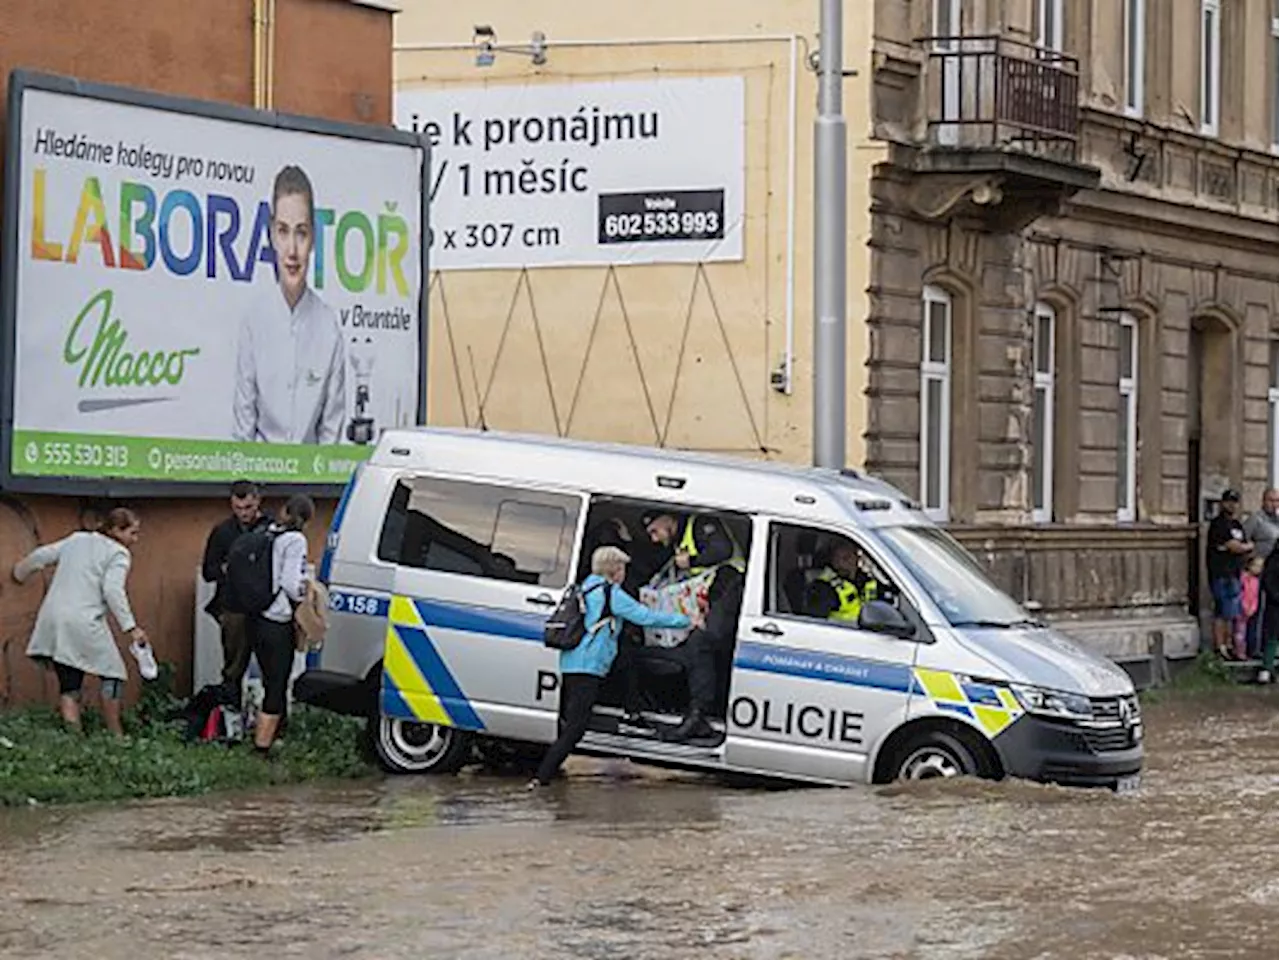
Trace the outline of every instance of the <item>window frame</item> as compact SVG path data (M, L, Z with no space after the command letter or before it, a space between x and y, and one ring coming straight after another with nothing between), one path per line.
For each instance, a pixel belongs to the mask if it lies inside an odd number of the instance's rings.
M1033 348L1032 352L1033 398L1040 393L1044 393L1044 435L1036 439L1034 421L1032 426L1033 445L1037 447L1044 461L1039 492L1041 507L1035 507L1035 492L1033 488L1032 517L1034 523L1051 523L1053 518L1054 470L1054 449L1056 441L1055 416L1057 311L1049 304L1040 300L1033 308ZM1048 371L1041 371L1037 362L1042 318L1048 320L1048 342L1042 346L1048 353ZM1034 464L1031 477L1034 485ZM1034 420L1034 401L1032 412Z
M950 515L950 487L951 451L953 338L955 309L954 298L943 288L930 284L924 286L921 297L920 418L919 439L920 443L919 498L925 515L938 522L948 522ZM938 464L932 464L928 455L929 413L927 398L930 383L938 383L941 394L940 415L942 422L939 432ZM928 354L931 338L931 304L940 304L946 307L946 328L944 340L945 359L941 362L930 360ZM939 503L936 507L928 503L928 492L932 469L937 471Z
M589 505L589 496L580 490L532 482L522 482L461 474L445 474L421 470L406 470L390 478L384 503L380 511L381 522L370 552L373 563L415 575L443 576L457 581L502 586L551 594L566 588L576 574ZM561 547L566 536L570 537L568 553L562 557L557 553L557 573L563 571L565 582L556 584L528 581L407 564L400 559L387 559L382 555L383 541L397 489L401 483L412 485L416 482L428 482L492 488L506 493L498 502L494 512L494 528L488 545L482 545L492 553L501 507L508 503L521 503L519 493L561 497L578 502L576 517L570 515L561 531ZM403 558L403 544L399 556ZM546 504L528 504L541 507Z
M1270 26L1266 62L1267 69L1269 146L1272 153L1280 153L1280 16L1273 15L1270 19Z
M1065 48L1063 31L1064 27L1064 0L1034 0L1033 9L1033 30L1035 44L1038 48L1056 53L1062 53ZM1049 42L1050 33L1053 41Z
M1137 514L1138 425L1139 381L1141 351L1139 339L1140 330L1136 317L1128 312L1119 317L1120 328L1130 328L1130 377L1123 376L1124 364L1119 352L1123 347L1123 336L1119 337L1118 349L1118 395L1122 398L1128 398L1127 415L1120 424L1121 410L1117 411L1118 425L1128 440L1126 451L1127 483L1125 490L1125 502L1121 503L1118 496L1116 514L1118 522L1134 522ZM1120 445L1117 441L1117 473L1119 468ZM1117 483L1118 493L1121 486Z
M1145 34L1146 0L1123 0L1123 33L1122 72L1124 88L1123 103L1125 115L1134 118L1142 118L1145 110L1145 81L1146 55ZM1137 53L1137 64L1131 54L1135 49Z
M766 560L764 590L761 597L761 618L836 629L897 644L905 642L928 643L935 642L923 612L927 607L923 606L912 581L889 550L870 542L873 538L861 531L798 519L765 514L758 517L766 522L765 539ZM778 564L778 539L784 529L814 533L821 536L839 537L851 542L867 555L892 584L899 611L916 627L916 635L908 640L898 639L861 628L856 622L821 619L794 612L783 611L778 603L783 587Z
M1221 0L1201 0L1199 30L1200 49L1199 98L1199 111L1200 133L1205 136L1215 137L1219 135L1221 116L1222 25L1222 11ZM1212 21L1212 39L1205 36L1206 18Z
M1268 344L1269 353L1269 373L1268 406L1270 418L1270 428L1268 438L1268 447L1269 453L1268 462L1269 480L1268 487L1273 488L1280 488L1280 381L1280 339L1271 338Z

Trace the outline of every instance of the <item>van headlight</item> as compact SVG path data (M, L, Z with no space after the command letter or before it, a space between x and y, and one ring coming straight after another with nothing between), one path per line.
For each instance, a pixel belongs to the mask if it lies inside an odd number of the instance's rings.
M1082 695L1023 685L1011 685L1010 689L1024 710L1028 713L1061 718L1084 720L1092 719L1093 712L1090 700Z

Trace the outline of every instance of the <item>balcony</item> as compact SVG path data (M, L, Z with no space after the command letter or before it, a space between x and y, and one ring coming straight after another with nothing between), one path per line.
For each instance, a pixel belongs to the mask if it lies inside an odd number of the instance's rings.
M934 36L919 40L927 55L919 89L926 136L912 163L916 173L942 175L962 185L967 176L975 185L955 202L965 201L969 211L1012 228L1052 210L1072 193L1098 185L1099 170L1079 162L1079 75L1077 58L997 36Z

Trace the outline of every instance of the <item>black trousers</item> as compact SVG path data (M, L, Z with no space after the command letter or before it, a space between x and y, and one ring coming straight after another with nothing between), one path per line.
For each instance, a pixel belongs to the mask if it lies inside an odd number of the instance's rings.
M559 737L545 755L537 771L537 780L544 785L549 784L565 760L577 745L587 731L601 683L601 678L590 674L570 673L562 675L560 688Z
M691 711L696 708L705 715L713 713L718 684L718 660L722 652L730 648L732 644L701 629L692 630L683 643L673 648L647 647L643 655L648 659L663 660L679 664L685 671L688 684Z
M264 714L284 716L286 708L288 683L293 664L295 649L295 631L292 623L280 623L261 616L248 617L249 638L252 652L256 657L261 671L264 690L262 709Z

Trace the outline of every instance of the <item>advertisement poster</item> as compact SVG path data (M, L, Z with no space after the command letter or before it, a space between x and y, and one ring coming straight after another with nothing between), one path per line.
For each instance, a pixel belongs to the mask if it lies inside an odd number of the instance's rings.
M397 90L395 101L396 125L407 131L422 131L431 145L431 257L434 270L727 261L743 259L745 84L739 76L548 84L501 84Z
M20 126L9 125L17 172L16 236L5 236L11 276L13 358L9 464L11 476L213 482L245 477L268 483L343 484L383 428L417 423L423 370L421 210L424 152L412 137L390 130L387 142L212 117L27 86L21 93Z

